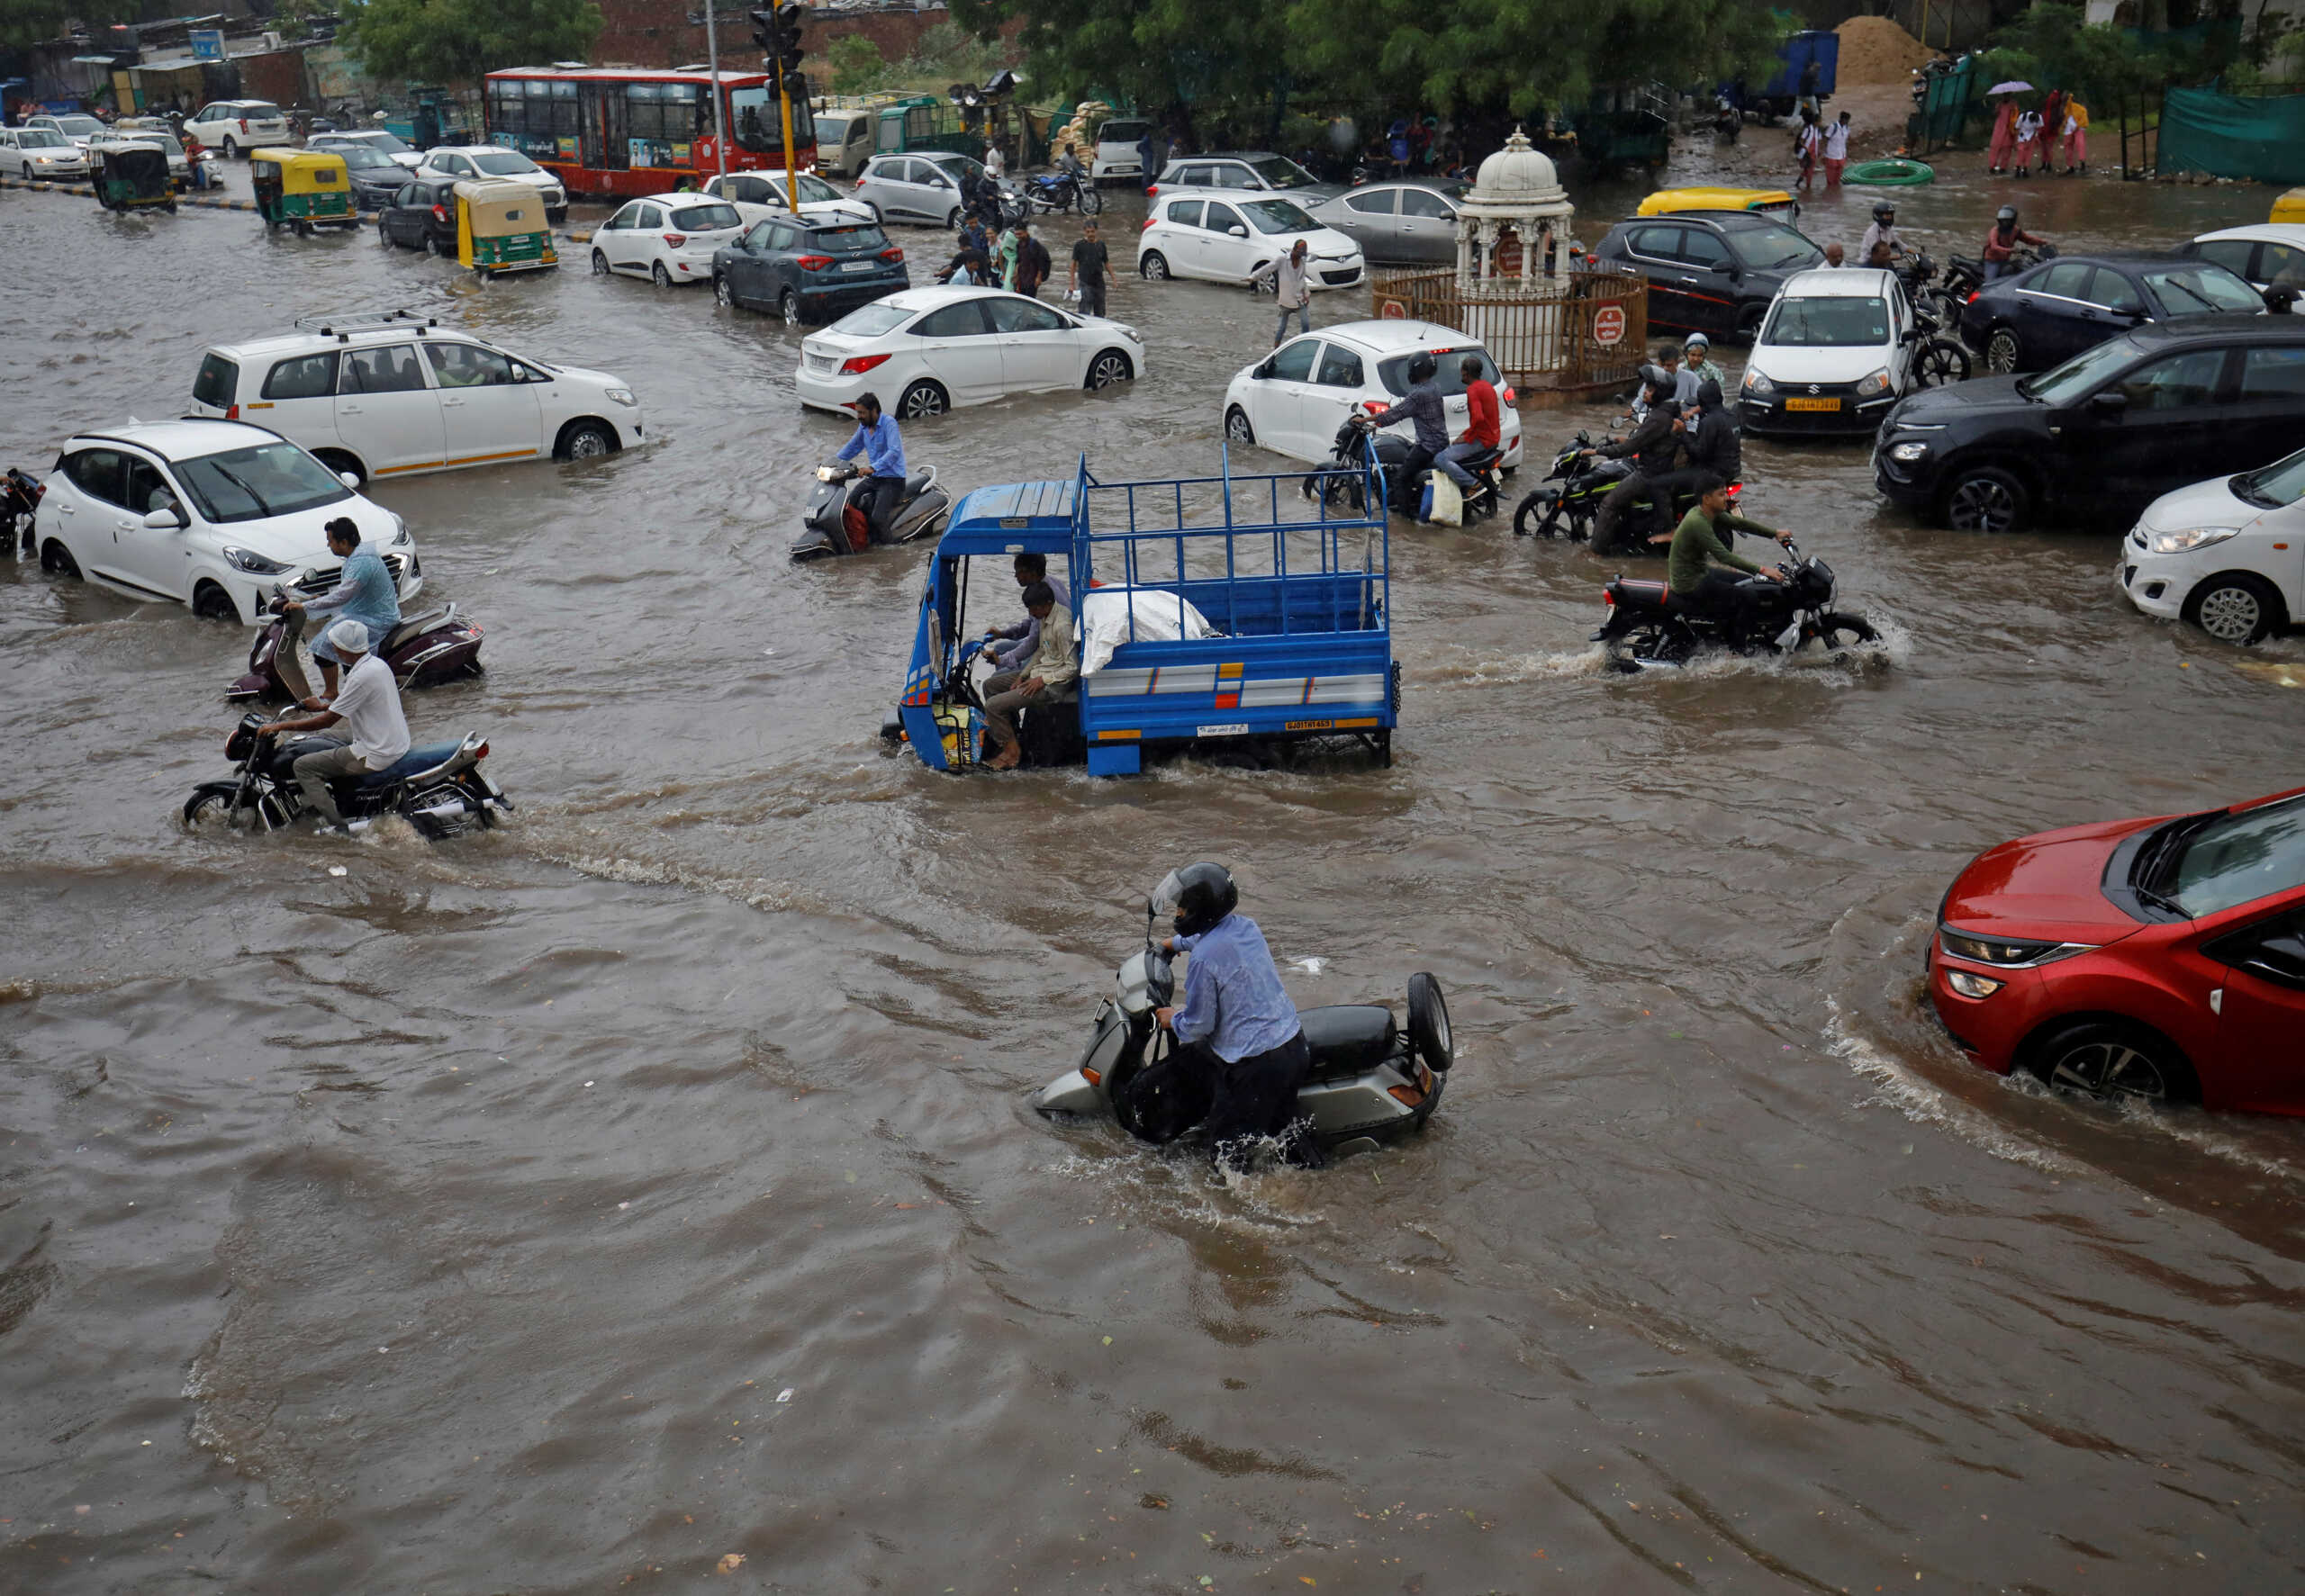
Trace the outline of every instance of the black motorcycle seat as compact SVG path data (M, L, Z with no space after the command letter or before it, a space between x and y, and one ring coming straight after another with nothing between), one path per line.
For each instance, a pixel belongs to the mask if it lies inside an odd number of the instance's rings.
M1668 584L1665 582L1634 579L1621 579L1612 584L1621 605L1633 605L1665 609L1671 607L1671 596Z
M1503 459L1504 450L1500 446L1486 449L1478 455L1462 460L1459 463L1467 470L1476 472L1492 467Z
M1360 1069L1379 1063L1395 1050L1399 1032L1390 1008L1378 1005L1319 1006L1299 1012L1299 1021L1316 1074Z
M456 741L411 746L407 754L384 770L372 772L359 779L357 787L364 789L383 786L438 765L455 754L461 744Z
M906 499L915 498L927 490L930 481L929 474L926 472L913 473L906 479L904 495Z
M452 621L456 614L456 606L450 605L404 620L390 632L377 652L388 654L429 631Z

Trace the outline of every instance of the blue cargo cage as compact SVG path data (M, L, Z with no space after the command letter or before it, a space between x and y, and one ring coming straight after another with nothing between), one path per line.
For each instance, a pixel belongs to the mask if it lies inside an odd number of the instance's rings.
M1020 729L1031 764L1085 762L1093 775L1137 773L1146 747L1226 742L1229 756L1259 756L1261 745L1305 739L1358 738L1388 764L1400 695L1389 644L1388 534L1382 475L1373 467L1342 491L1305 492L1318 473L1234 477L1226 452L1219 477L1099 482L1081 457L1074 480L981 487L961 500L929 564L896 732L932 769L971 769L983 756L983 715L971 672L987 626L1022 619L1012 557L1037 552L1066 580L1083 635L1082 677L1070 698L1028 708ZM978 593L978 615L969 615L969 561L997 559L997 588Z

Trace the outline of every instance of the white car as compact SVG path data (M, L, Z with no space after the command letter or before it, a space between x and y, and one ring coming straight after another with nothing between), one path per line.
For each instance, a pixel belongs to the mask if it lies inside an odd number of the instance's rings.
M1907 390L1915 345L1906 335L1914 328L1913 311L1894 273L1876 268L1813 268L1791 275L1776 295L1751 347L1737 399L1738 418L1746 431L1809 435L1870 433Z
M307 148L313 149L366 148L384 155L396 164L411 171L422 165L423 156L391 132L381 130L358 130L316 133L308 140Z
M91 141L107 137L111 131L103 122L93 116L81 113L69 113L61 115L39 115L27 118L22 125L26 128L51 131L85 149Z
M703 195L726 201L736 210L747 228L764 221L789 219L792 213L786 198L788 188L786 174L754 172L716 176L702 185ZM800 214L810 219L872 222L877 221L870 206L847 197L821 178L805 171L800 176Z
M438 147L425 153L415 170L419 176L471 181L495 178L526 183L540 193L548 221L556 225L565 221L568 202L562 180L518 151L496 144L458 147Z
M2131 601L2143 612L2165 619L2186 619L2223 642L2244 645L2274 635L2305 617L2305 450L2258 470L2195 483L2155 500L2128 536L2117 577ZM2305 399L2305 350L2252 351L2253 356L2297 356L2298 393Z
M255 100L227 100L210 103L186 120L183 128L203 145L219 149L227 159L236 158L255 148L285 145L291 137L289 122L276 104Z
M828 328L805 338L795 386L804 406L846 412L862 392L873 392L890 413L908 419L1019 393L1105 387L1144 374L1144 342L1133 328L1107 319L1080 316L1022 295L985 288L923 287L901 291L853 311Z
M1139 236L1138 272L1146 279L1190 278L1243 284L1265 266L1289 254L1298 239L1308 245L1307 282L1315 290L1353 286L1364 281L1365 263L1360 246L1342 233L1318 224L1295 202L1277 197L1216 197L1197 193L1160 196Z
M90 171L89 158L84 148L55 130L41 128L0 128L0 173L28 181L55 181L85 177Z
M2185 257L2205 258L2228 267L2261 293L2278 286L2305 296L2305 223L2256 223L2203 234L2175 252Z
M1470 423L1460 365L1464 355L1478 354L1483 361L1483 377L1498 389L1502 469L1515 469L1523 461L1522 425L1512 394L1487 352L1476 339L1452 329L1409 320L1367 320L1323 328L1295 338L1232 378L1224 399L1224 430L1234 446L1254 446L1311 463L1327 460L1341 426L1355 414L1376 413L1396 403L1409 392L1408 366L1417 352L1430 352L1436 359L1435 381L1445 398L1450 437L1460 438ZM1407 436L1411 425L1403 419L1387 429Z
M125 132L115 131L104 139L91 142L87 153L99 168L105 149L124 149L140 145L158 149L167 156L171 177L180 187L189 187L191 173L190 160L182 144L170 132L138 130Z
M687 283L711 284L715 251L742 236L747 226L732 203L692 194L668 194L631 201L594 230L590 261L594 275L619 273L649 277L659 288Z
M511 354L467 333L442 328L402 311L308 320L285 336L206 349L191 394L195 415L258 422L304 446L333 470L351 473L358 482L529 459L592 459L645 441L644 416L631 390L612 375Z
M1101 182L1110 179L1145 177L1142 143L1152 132L1152 123L1140 119L1111 119L1102 123L1097 131L1091 166L1092 180Z
M421 590L423 579L414 543L401 518L361 496L303 448L259 426L188 419L85 432L68 440L39 504L34 531L45 570L92 580L138 600L182 601L202 617L256 624L276 583L303 596L319 596L336 585L341 564L328 548L323 527L333 518L348 517L383 556L405 604Z
M963 184L981 179L986 169L969 157L948 151L923 151L911 154L874 156L864 167L853 198L868 205L883 223L897 222L957 229L963 217Z

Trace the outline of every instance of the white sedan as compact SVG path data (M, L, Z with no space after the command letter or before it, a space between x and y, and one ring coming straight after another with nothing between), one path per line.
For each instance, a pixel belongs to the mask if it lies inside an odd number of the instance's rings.
M630 202L596 229L592 240L591 263L594 275L619 273L649 277L659 288L685 283L711 284L714 252L743 235L746 224L732 204L689 194L667 194Z
M60 132L46 128L0 129L0 174L33 181L50 181L84 177L90 172L89 158L85 149Z
M936 415L953 408L986 403L1011 394L1072 389L1101 389L1145 373L1144 342L1133 328L1107 319L1080 316L1022 295L985 288L925 287L906 290L868 304L804 340L795 387L804 406L846 412L863 392L872 392L890 412L905 419Z
M1147 280L1184 277L1240 284L1291 252L1299 238L1308 244L1307 282L1315 289L1351 287L1364 281L1365 265L1360 247L1346 235L1318 224L1296 203L1280 197L1245 197L1237 191L1162 193L1139 238L1138 271Z
M791 218L791 211L786 201L788 185L786 174L754 172L716 176L703 185L703 194L728 202L742 217L747 228L763 221ZM870 205L847 197L814 173L800 173L799 185L801 215L813 219L875 222L878 219Z
M1234 377L1225 395L1224 428L1234 446L1252 446L1316 464L1329 458L1336 435L1349 417L1388 409L1408 393L1408 367L1418 352L1430 352L1437 362L1434 380L1444 396L1450 437L1460 437L1470 423L1460 365L1467 354L1481 358L1481 376L1498 390L1502 468L1515 469L1523 461L1522 425L1512 393L1487 352L1476 339L1443 326L1404 320L1368 320L1318 329L1292 340ZM1407 434L1410 424L1404 420L1387 429Z

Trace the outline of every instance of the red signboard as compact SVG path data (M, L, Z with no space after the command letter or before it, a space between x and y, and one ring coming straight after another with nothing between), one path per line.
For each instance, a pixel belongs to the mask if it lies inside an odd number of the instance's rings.
M1600 308L1595 313L1593 321L1593 337L1595 343L1604 347L1614 346L1622 340L1627 329L1624 311L1619 306L1610 305Z

